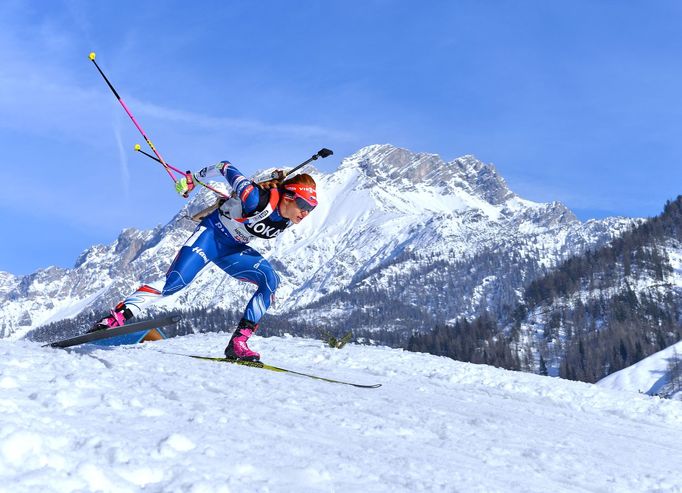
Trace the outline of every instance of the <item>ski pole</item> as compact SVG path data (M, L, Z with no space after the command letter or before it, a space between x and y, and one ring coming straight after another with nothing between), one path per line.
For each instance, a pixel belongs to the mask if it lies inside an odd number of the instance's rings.
M89 57L109 87L132 121L158 159L173 181L177 182L176 178L172 173L171 169L184 175L182 171L167 164L136 120L127 106L109 80L103 72L95 60L96 55L92 51L89 56ZM183 196L187 197L188 193Z
M223 192L205 183L201 182L195 178L192 178L192 173L188 170L187 173L183 173L187 178L189 182L190 178L195 180L201 185L219 195L227 199L229 196ZM139 152L152 159L160 163L161 162L156 156L152 155L141 149L140 144L135 144L134 149ZM167 165L175 170L181 172L169 164Z
M307 160L298 165L289 171L283 174L281 180L291 175L302 167L319 158L325 158L331 155L333 155L333 151L329 149L323 148L317 152L317 153ZM272 176L273 179L278 178L275 171Z

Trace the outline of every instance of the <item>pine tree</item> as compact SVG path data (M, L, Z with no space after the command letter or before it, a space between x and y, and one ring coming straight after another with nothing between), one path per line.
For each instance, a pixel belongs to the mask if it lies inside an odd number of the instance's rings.
M678 392L682 389L682 358L675 348L673 351L673 355L669 358L667 368L668 378L670 383L671 389L670 394Z
M548 370L544 359L541 354L539 362L539 374L544 376L548 376Z

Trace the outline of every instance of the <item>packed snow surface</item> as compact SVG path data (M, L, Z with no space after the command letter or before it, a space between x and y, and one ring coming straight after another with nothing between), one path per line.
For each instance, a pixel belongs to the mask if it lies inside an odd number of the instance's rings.
M449 359L391 349L350 345L341 350L325 347L318 341L295 338L253 338L253 345L270 364L359 383L383 383L379 389L363 389L246 367L191 359L169 353L219 355L228 336L224 333L189 336L136 346L101 349L86 345L69 351L44 348L33 342L0 340L0 491L5 492L275 492L456 492L577 492L682 491L682 403L606 389L591 385L461 363Z

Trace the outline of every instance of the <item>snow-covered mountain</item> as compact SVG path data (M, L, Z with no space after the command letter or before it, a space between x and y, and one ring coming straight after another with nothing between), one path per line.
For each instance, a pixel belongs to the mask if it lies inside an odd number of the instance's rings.
M682 195L666 204L661 214L642 222L606 246L568 260L550 272L528 284L517 316L508 324L514 324L518 346L526 348L530 367L541 372L543 366L551 374L557 374L565 378L596 382L676 343L682 338L682 212ZM644 389L637 389L647 393L653 385Z
M34 342L0 340L0 491L9 493L132 492L162 493L293 492L525 492L682 492L679 464L682 453L682 403L575 382L463 363L444 358L392 349L351 344L339 351L307 338L253 337L251 343L270 364L328 377L383 386L376 389L361 389L258 369L190 359L173 353L219 355L229 334L194 334L133 347L101 349L82 347L69 351L45 348Z
M519 299L521 286L566 258L611 240L633 225L632 219L615 218L581 223L562 203L536 203L516 196L494 168L468 155L447 163L435 154L415 153L389 145L372 145L344 159L337 170L328 174L312 171L318 183L319 207L304 221L272 241L253 244L276 266L283 280L272 312L296 320L313 320L321 325L351 325L353 329L383 328L408 333L433 323L513 305ZM186 216L212 202L211 194L203 190L164 226L146 232L127 228L112 245L91 247L80 256L72 269L48 268L23 277L0 274L0 336L18 338L42 324L74 316L84 311L102 312L140 284L161 279L178 249L196 226ZM241 311L253 287L237 282L214 267L208 267L191 286L156 306L160 309L217 306Z

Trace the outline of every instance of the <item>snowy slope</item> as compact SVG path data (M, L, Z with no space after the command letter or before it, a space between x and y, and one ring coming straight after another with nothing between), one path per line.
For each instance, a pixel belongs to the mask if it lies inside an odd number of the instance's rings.
M682 491L679 459L682 454L682 403L601 388L597 386L467 364L433 356L383 348L351 345L341 351L325 348L317 341L294 338L253 338L253 345L272 364L364 383L384 383L380 389L359 389L251 368L193 360L161 351L219 355L228 336L204 333L135 347L106 349L82 347L70 352L43 348L33 342L0 340L0 489L1 493L94 491L137 492L409 492L420 491L511 492L577 492Z
M652 395L657 395L669 384L668 369L669 362L676 352L679 357L682 357L682 340L676 344L670 346L642 360L637 363L605 377L597 383L600 387L633 392L640 392Z

